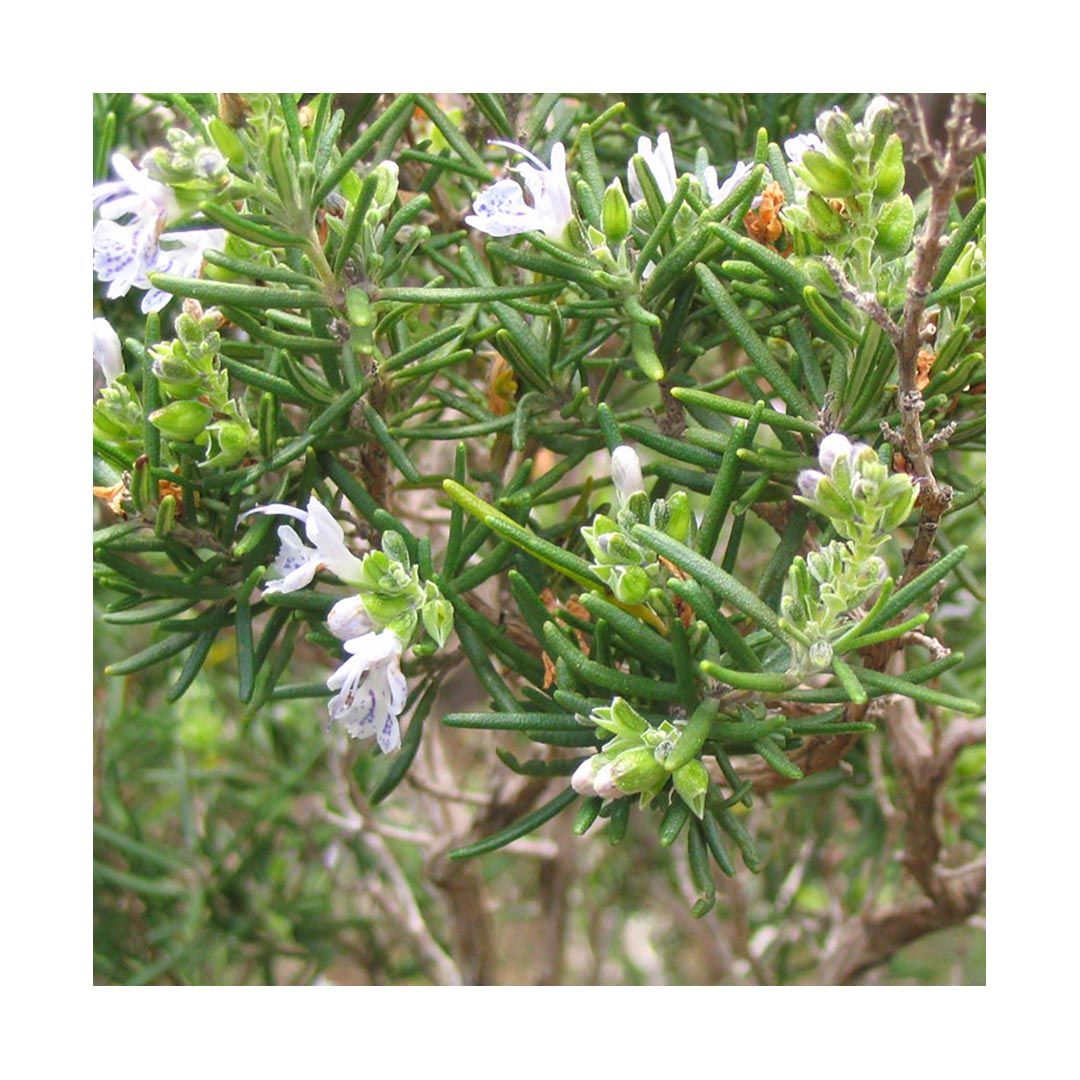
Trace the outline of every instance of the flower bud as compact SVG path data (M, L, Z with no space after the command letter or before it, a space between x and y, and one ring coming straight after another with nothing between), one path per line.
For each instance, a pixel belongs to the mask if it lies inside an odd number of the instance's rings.
M376 627L384 628L406 611L412 611L412 599L403 597L389 597L369 592L363 592L362 597L364 606Z
M388 160L380 163L374 170L377 177L377 184L375 194L367 214L367 220L374 226L384 215L397 195L399 171L397 164Z
M809 652L811 663L817 668L824 668L831 662L833 655L833 650L831 645L828 641L822 640L817 640L811 646Z
M708 773L701 761L696 758L677 768L672 775L675 788L678 794L699 819L703 817L709 781Z
M99 399L93 410L93 428L95 436L107 443L116 443L131 436L133 432L127 425L121 422L121 418L116 417L111 414L107 407L102 407L102 403Z
M621 503L625 504L633 493L644 490L644 485L640 460L634 449L622 443L611 453L611 471L612 479Z
M149 419L166 438L182 442L192 441L205 430L213 415L213 410L208 406L196 400L178 400L149 414Z
M603 753L596 753L582 762L571 776L571 786L575 792L586 797L599 794L594 785L594 781L598 772L610 762L610 756Z
M845 435L838 432L834 432L825 437L819 447L819 461L825 473L831 475L836 462L838 458L850 456L852 449L852 445Z
M842 198L854 194L857 189L856 180L847 168L820 152L813 150L808 150L803 154L801 166L802 172L809 186L821 196L827 198Z
M592 781L593 792L604 799L621 797L624 793L614 782L613 769L611 762L606 762L593 774ZM601 755L593 755L597 757Z
M825 240L835 239L843 233L845 226L845 221L837 211L817 193L812 191L807 198L807 209L812 227L819 237Z
M819 483L824 479L824 473L817 470L808 469L800 472L798 477L797 484L799 491L804 498L811 499L815 499Z
M878 164L875 179L875 199L881 201L890 201L900 194L903 188L905 177L905 171L903 159L903 145L898 135L894 134L887 139Z
M214 117L208 121L208 131L218 149L225 157L231 167L238 168L243 166L246 156L243 144L239 138L228 124L222 118Z
M625 509L629 512L635 523L642 523L647 521L649 516L649 500L647 495L643 490L632 493L627 501Z
M843 528L842 523L848 521L851 517L853 512L850 504L840 492L834 479L830 477L825 477L819 482L815 495L815 501L818 509L828 517L840 532ZM839 463L847 460L840 458ZM842 464L839 468L845 468Z
M839 107L822 113L818 118L816 124L820 136L829 150L843 161L850 163L854 161L855 151L852 139L855 130L854 123Z
M810 574L818 583L822 583L827 580L830 572L828 562L823 553L818 551L811 551L807 553L806 560L807 568Z
M392 561L398 563L406 569L410 567L411 563L407 545L402 536L397 531L388 531L383 534L382 541L382 550Z
M441 648L449 637L454 625L454 617L452 605L443 597L434 583L428 582L425 589L426 597L421 610L422 621L428 634Z
M645 570L638 566L630 566L616 572L614 591L616 597L621 603L633 606L642 603L649 591L650 586L648 576Z
M169 394L174 397L197 397L204 389L204 381L199 373L188 360L176 354L170 352L158 356L153 360L152 371L159 382L167 384Z
M919 492L918 486L905 474L895 474L883 487L881 493L881 501L887 501L888 507L880 523L881 531L892 532L906 521L913 509Z
M206 463L220 467L229 468L239 463L249 452L256 442L257 434L249 423L234 419L225 419L214 425L212 429L217 437L219 452Z
M344 598L335 603L328 613L327 624L331 632L341 640L350 640L376 629L359 595Z
M894 105L887 97L879 95L873 98L867 107L863 117L862 126L873 136L873 144L871 154L871 164L875 163L895 127Z
M93 357L103 373L107 383L111 384L115 378L124 373L121 344L116 331L105 318L93 318Z
M606 534L601 538L601 547L606 556L606 561L614 565L640 565L645 555L640 548L623 534L618 532Z
M618 726L610 728L615 734L630 734L639 735L649 730L649 724L623 697L616 697L608 711L611 722Z
M666 499L660 498L651 505L649 513L649 525L653 528L657 530L666 532L670 519L670 510Z
M644 746L623 751L610 766L612 782L622 794L633 794L658 791L666 782L668 775L667 771L657 759L652 749Z
M176 496L170 493L163 498L158 507L154 522L154 533L159 538L165 538L170 534L174 526L178 507Z
M878 221L875 247L887 256L897 257L906 253L910 248L914 232L915 214L911 198L905 194L883 205Z
M607 242L612 245L620 244L629 234L631 227L631 208L622 188L620 179L616 177L604 192L602 207L602 226Z
M692 530L696 528L696 523L690 505L688 497L685 492L675 491L666 501L668 512L668 520L664 530L668 535L681 543L687 542Z
M404 643L408 643L414 634L419 620L416 610L409 607L387 623L387 629L392 632Z

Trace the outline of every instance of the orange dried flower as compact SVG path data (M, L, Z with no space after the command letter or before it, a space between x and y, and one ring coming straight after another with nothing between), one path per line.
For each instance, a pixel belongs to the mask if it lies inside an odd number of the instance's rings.
M541 653L544 669L543 689L548 689L556 683L556 666L547 653L548 652Z
M920 391L925 389L930 383L930 373L936 359L936 355L933 350L925 346L919 350L916 360L916 386Z
M92 490L94 497L102 499L113 513L122 518L128 517L122 505L122 500L127 494L126 484L122 480L111 486L95 486Z
M518 388L518 384L513 370L508 362L503 356L496 354L489 367L487 382L487 393L489 409L495 416L505 416L512 410Z
M771 246L780 238L784 231L784 225L780 218L780 211L785 202L783 192L778 182L774 181L766 187L756 210L751 210L744 216L744 224L750 236L759 243Z

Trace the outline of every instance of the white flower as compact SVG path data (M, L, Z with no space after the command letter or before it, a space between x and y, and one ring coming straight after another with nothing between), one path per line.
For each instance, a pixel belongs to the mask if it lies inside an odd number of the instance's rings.
M125 295L132 287L148 291L140 306L144 314L159 310L168 302L170 295L151 286L149 275L153 271L192 278L198 274L205 248L224 246L225 236L223 229L184 233L164 233L165 228L180 216L180 209L170 189L150 177L121 154L114 154L111 161L119 180L100 183L94 187L93 204L100 218L93 231L94 270L99 280L110 284L106 296L113 300Z
M806 151L813 150L820 152L825 148L821 140L816 134L800 134L786 140L784 144L784 150L789 160L794 164L800 164Z
M223 250L227 234L221 229L180 231L163 234L161 238L155 262L151 269L155 272L178 277L194 278L199 276L206 249L211 248ZM160 310L166 305L172 294L151 286L142 303L144 313Z
M344 533L340 525L313 494L308 501L307 511L284 504L270 504L247 511L240 519L256 513L280 514L296 518L305 523L306 537L314 546L305 545L291 526L282 526L277 530L282 546L271 568L277 577L265 585L265 591L287 593L306 587L320 569L327 569L347 583L358 584L362 574L362 561L349 552L344 542Z
M407 698L407 683L399 667L404 643L391 630L377 633L371 632L345 642L345 649L352 655L327 679L327 687L338 692L328 703L328 710L332 721L341 720L348 734L355 738L376 737L380 749L388 754L401 746L398 719Z
M103 373L107 383L111 384L113 380L124 372L120 340L116 332L107 320L99 317L93 319L93 357Z
M566 174L566 153L562 143L556 143L552 150L550 169L525 148L509 142L495 141L495 145L504 146L524 156L529 161L510 168L520 175L532 202L531 206L526 204L520 184L511 179L504 179L481 192L473 202L473 213L464 218L467 224L489 235L500 237L535 231L542 232L552 240L560 241L573 216L570 190Z
M668 132L663 132L658 136L655 147L645 135L638 138L637 153L643 158L665 201L669 201L674 195L676 184L676 170ZM632 162L628 167L628 182L632 200L638 201L645 197Z
M111 160L114 171L121 179L94 185L93 204L100 217L93 234L94 269L100 281L110 282L107 298L115 299L126 294L133 286L144 290L150 287L148 274L154 267L158 252L159 239L169 220L177 215L178 207L169 189L151 178L121 154L114 154Z
M139 168L118 152L111 157L112 168L121 179L103 182L94 186L93 204L102 219L116 220L130 215L137 225L162 227L179 216L179 208L174 196L168 187L150 178L147 171Z
M717 205L725 199L751 171L751 165L741 161L736 163L734 170L722 184L718 184L716 167L711 165L706 167L704 173L706 190L712 205Z
M644 486L640 461L635 451L629 446L623 444L616 447L611 456L611 469L612 479L621 503L625 504L633 493L644 491Z

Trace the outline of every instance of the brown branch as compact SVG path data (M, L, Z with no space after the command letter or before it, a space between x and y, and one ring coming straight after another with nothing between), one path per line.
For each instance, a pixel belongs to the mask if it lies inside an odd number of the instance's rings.
M960 751L985 740L986 719L959 718L948 725L936 747L928 736L912 700L897 697L886 714L886 735L901 785L905 818L904 845L901 862L925 894L917 899L879 911L866 909L842 924L820 970L821 981L828 984L847 983L866 970L887 960L901 947L929 933L962 922L978 912L985 894L985 858L961 869L950 869L941 863L943 844L939 827L942 790Z
M902 947L936 931L961 923L977 912L985 892L985 862L979 862L956 876L957 892L964 898L964 902L950 908L943 908L927 898L921 897L905 904L889 907L868 917L849 920L844 923L836 940L819 968L819 982L825 985L847 985L862 973L888 960Z
M931 139L923 102L917 94L899 95L901 126L906 128L909 152L926 176L930 187L930 204L922 232L915 243L915 261L908 285L897 352L899 371L897 399L901 416L900 446L922 490L920 501L922 511L916 537L908 556L903 582L911 580L928 561L940 519L952 500L952 490L946 485L939 485L934 476L931 450L924 441L919 417L925 405L918 384L917 357L924 340L926 304L944 245L943 236L957 189L978 153L984 149L985 141L971 123L974 99L971 95L955 95L946 127L945 145L936 145ZM893 438L897 433L885 432Z
M540 969L536 979L537 985L561 985L564 979L566 938L570 914L569 891L575 879L574 857L570 815L562 814L553 823L552 828L556 835L557 854L553 859L545 860L539 866L538 897L541 914L539 930L540 934Z
M465 834L448 836L426 863L426 875L445 900L451 940L451 951L465 985L496 985L496 960L490 925L485 909L485 889L474 864L469 860L451 860L448 855L450 849L468 845L496 832L533 809L548 790L549 784L530 778L516 776L507 782L489 807L474 821Z
M969 746L983 744L986 739L986 718L975 719L964 717L959 717L951 722L942 739L935 760L936 768L946 770L950 769L961 751Z

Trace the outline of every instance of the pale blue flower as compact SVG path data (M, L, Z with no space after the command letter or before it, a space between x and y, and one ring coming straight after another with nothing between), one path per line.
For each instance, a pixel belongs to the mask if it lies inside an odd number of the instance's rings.
M675 164L669 134L663 131L658 137L655 145L645 136L640 137L637 144L637 154L643 158L665 202L669 201L674 195L677 180ZM632 160L628 167L627 177L632 200L639 201L645 197L635 169Z
M115 330L107 320L99 317L93 319L93 358L100 368L108 384L112 383L115 378L124 373L124 367L120 340Z
M351 655L327 680L328 688L337 692L327 705L331 721L341 721L349 735L355 739L375 736L382 753L391 753L400 747L399 716L404 708L407 696L407 682L400 669L403 644L394 632L388 629L380 632L370 632L346 642L344 648Z
M711 204L716 205L722 202L742 181L752 170L752 165L741 161L736 163L733 171L722 185L718 183L717 171L715 166L710 165L705 168L704 173L706 190Z
M794 164L800 164L806 151L811 150L822 152L825 146L816 134L809 134L800 134L787 139L784 144L784 150L790 162Z
M506 147L525 157L527 161L510 168L520 176L531 199L531 205L526 204L521 186L512 179L503 179L481 192L473 202L473 213L465 217L466 224L489 235L501 237L536 231L543 233L552 240L561 241L573 215L570 190L566 173L566 155L563 143L556 143L552 150L550 168L528 150L514 143L495 140L494 144Z
M269 504L247 511L241 518L260 513L290 516L304 522L306 536L313 546L306 545L291 526L281 526L278 530L281 547L271 569L275 577L264 586L264 592L289 593L308 586L319 570L326 569L347 583L356 584L362 579L362 561L351 553L345 545L343 528L313 494L304 510L285 504Z
M110 162L119 179L94 185L93 206L100 217L93 230L94 272L100 281L109 283L106 298L115 300L127 294L132 287L148 291L140 306L144 314L160 310L168 303L171 294L151 286L149 274L154 272L194 278L200 270L205 249L209 247L222 248L225 242L225 232L219 229L185 232L165 233L167 226L177 220L181 212L171 189L153 179L121 154L114 154Z

